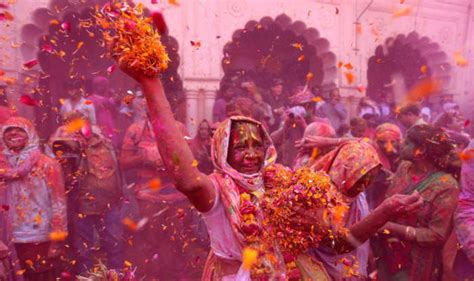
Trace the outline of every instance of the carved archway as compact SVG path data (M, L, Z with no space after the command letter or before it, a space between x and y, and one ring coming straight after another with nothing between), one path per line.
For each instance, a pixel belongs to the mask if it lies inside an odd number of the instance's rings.
M40 67L25 71L25 75L36 77L38 86L34 89L34 98L39 99L42 106L35 108L35 114L43 136L47 136L56 128L58 121L58 114L54 109L60 107L59 99L64 97L63 84L70 79L82 79L85 83L87 90L90 79L97 75L109 77L112 91L117 95L124 95L128 89L133 89L136 83L130 78L115 67L115 62L107 56L107 47L104 42L101 29L95 23L94 15L96 7L100 7L108 0L89 0L85 1L65 0L52 0L48 8L41 8L34 11L32 15L32 22L23 26L21 32L22 38L25 43L21 46L21 51L25 61L37 58ZM178 72L180 57L178 53L178 41L165 31L161 38L167 49L171 60L168 70L162 74L163 85L173 107L184 99L183 84ZM145 14L150 15L149 11L145 9Z
M250 71L256 73L257 80L255 81L260 87L269 88L272 78L282 78L289 87L305 84L307 75L310 71L313 75L313 79L309 80L309 86L320 91L325 91L334 87L337 73L336 57L330 50L329 40L320 37L318 30L314 28L308 28L302 21L294 21L284 13L274 19L270 17L264 17L258 21L248 21L244 28L235 31L232 36L232 40L225 45L223 51L222 67L224 71L223 81L243 72Z
M367 95L376 101L380 101L386 92L383 88L392 83L393 75L398 74L398 76L403 78L406 89L409 89L422 79L430 77L442 81L443 88L438 92L443 92L448 85L451 78L451 65L449 64L447 55L442 51L440 46L425 36L421 37L416 32L412 32L407 35L399 35L395 38L389 37L384 44L377 47L374 55L368 60L367 81L368 79Z

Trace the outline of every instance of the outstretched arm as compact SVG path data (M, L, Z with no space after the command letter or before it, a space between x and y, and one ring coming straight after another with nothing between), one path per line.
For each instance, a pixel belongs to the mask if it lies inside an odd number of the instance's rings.
M323 241L324 244L329 245L338 253L346 253L358 247L371 237L391 219L395 217L411 213L420 208L423 203L423 198L416 192L411 195L405 195L397 194L387 199L378 207L362 220L353 225L348 227L347 232L336 237L336 241Z
M167 170L173 178L177 188L181 192L186 195L198 211L205 212L210 210L213 204L216 195L211 181L209 177L199 171L194 163L194 157L183 135L180 131L175 120L169 103L165 95L161 82L158 78L153 78L144 76L130 75L135 77L140 83L147 101L152 125L156 138L157 145Z

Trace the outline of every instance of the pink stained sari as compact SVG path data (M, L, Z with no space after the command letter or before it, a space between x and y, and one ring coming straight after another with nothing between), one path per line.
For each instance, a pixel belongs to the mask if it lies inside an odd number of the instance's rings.
M219 199L225 208L225 215L231 226L233 237L225 243L238 244L238 248L243 249L245 246L245 234L242 228L242 215L240 212L240 193L245 192L251 194L252 200L257 208L257 216L261 222L263 214L258 206L264 192L263 177L261 172L253 174L244 174L240 173L230 166L227 161L230 139L230 134L233 122L249 122L261 127L260 123L250 118L241 116L234 116L221 123L215 132L212 141L211 153L215 171L211 176L213 182L219 195ZM206 264L204 271L203 280L227 280L225 276L237 275L236 279L227 279L230 280L250 280L241 269L242 257L238 256L233 260L220 258L214 254L220 250L214 249L214 245L220 243L212 243L212 239L216 239L211 232L211 252ZM264 166L274 163L276 159L276 151L269 136L263 129L266 150Z
M341 145L321 158L311 168L318 171L324 171L328 173L334 183L344 195L366 174L371 170L381 165L377 152L373 146L367 142L363 141L350 141ZM354 250L346 254L336 254L332 249L323 246L317 249L314 249L313 253L324 265L328 272L334 280L359 280L367 277L367 267L369 255L369 242L367 241ZM362 192L355 197L348 198L350 210L346 218L345 226L348 227L360 221L369 214L369 207L364 193ZM352 275L345 274L345 268L347 268L347 264L355 270ZM344 259L345 263L341 263Z

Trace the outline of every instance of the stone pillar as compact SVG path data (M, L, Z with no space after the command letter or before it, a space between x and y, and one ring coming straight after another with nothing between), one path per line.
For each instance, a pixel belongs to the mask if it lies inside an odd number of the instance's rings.
M198 113L198 91L186 91L186 124L185 124L191 137L193 137L196 133L197 126L196 122Z
M199 79L193 80L189 79L184 81L186 96L187 113L186 120L186 125L191 137L195 136L199 123L204 119L206 119L212 123L212 109L214 104L215 94L218 89L220 80L218 79Z

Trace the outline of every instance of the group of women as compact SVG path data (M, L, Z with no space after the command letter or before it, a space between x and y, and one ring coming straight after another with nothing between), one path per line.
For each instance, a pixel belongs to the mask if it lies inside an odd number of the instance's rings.
M372 144L361 140L355 140L343 142L320 158L305 164L313 170L326 172L350 205L345 221L346 233L330 243L322 243L299 255L296 263L300 273L296 275L277 270L278 266L269 266L270 270L264 270L257 274L245 266L243 250L259 242L251 237L243 226L245 211L243 204L249 204L255 211L258 221L262 222L261 199L265 192L263 172L266 166L275 162L276 152L268 133L258 122L246 117L231 117L220 124L212 141L212 157L214 172L209 176L199 172L194 163L194 158L184 138L176 126L171 109L158 78L149 77L133 70L127 64L121 64L122 69L142 85L148 104L151 121L159 151L177 187L203 215L211 241L211 251L204 272L204 280L330 280L363 280L368 277L369 244L368 239L375 236L373 243L378 243L378 273L381 280L411 280L416 277L422 280L435 280L443 272L440 257L442 246L452 232L452 219L457 205L458 183L451 176L443 171L443 160L452 151L448 138L442 130L428 125L418 125L408 130L401 154L403 160L388 189L386 199L377 207L370 211L364 192L381 171L382 163L376 150ZM285 258L277 255L274 264L285 263ZM266 259L265 253L259 253L258 258ZM311 214L307 214L307 222L311 225Z

